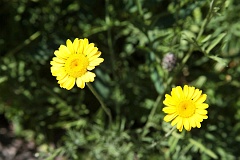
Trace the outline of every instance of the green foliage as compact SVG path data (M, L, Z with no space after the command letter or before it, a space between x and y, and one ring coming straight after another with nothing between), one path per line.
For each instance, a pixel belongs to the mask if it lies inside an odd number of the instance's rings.
M34 0L0 1L0 16L2 20L0 34L0 48L1 52L0 67L0 113L5 115L13 124L15 133L19 136L34 140L39 145L38 152L39 158L50 160L59 157L70 159L110 159L128 160L137 159L205 159L234 159L240 157L239 149L240 139L240 93L239 89L240 65L240 49L239 45L240 31L239 13L240 9L240 3L233 0L201 0L197 1L187 0L178 1L156 0L138 0L106 1L71 0L67 1L57 0L46 1ZM113 119L111 124L108 123L108 118L97 99L87 87L82 90L76 87L70 91L61 89L50 72L50 61L55 50L68 39L87 38L97 46L102 53L104 61L94 72L98 75L92 84L95 89L111 112ZM194 129L190 132L179 132L174 130L168 137L164 135L172 130L170 124L163 122L164 113L162 112L164 96L173 86L186 84L192 85L201 89L208 95L207 103L209 104L208 114L209 118L203 122L201 129ZM165 70L161 65L164 54L172 52L177 58L177 63L172 71Z

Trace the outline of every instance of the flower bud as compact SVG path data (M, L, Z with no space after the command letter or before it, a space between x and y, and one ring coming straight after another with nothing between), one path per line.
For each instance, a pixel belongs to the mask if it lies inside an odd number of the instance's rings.
M176 64L177 59L173 53L168 53L166 54L165 54L162 60L162 67L167 70L170 71L172 71L174 68Z

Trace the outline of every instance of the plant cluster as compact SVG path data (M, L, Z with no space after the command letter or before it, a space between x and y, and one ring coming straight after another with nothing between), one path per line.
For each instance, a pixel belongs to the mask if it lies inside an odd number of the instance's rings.
M44 1L36 0L3 0L0 4L0 16L2 20L0 34L0 113L6 117L13 125L14 132L17 136L33 140L38 146L37 159L46 159L50 160L59 157L67 159L131 160L136 159L182 159L186 160L195 159L234 159L239 158L240 130L240 81L240 49L239 45L240 31L239 13L240 9L240 2L232 0L201 0L197 1L189 0L124 0L120 1L102 0L71 0L67 1L59 0Z

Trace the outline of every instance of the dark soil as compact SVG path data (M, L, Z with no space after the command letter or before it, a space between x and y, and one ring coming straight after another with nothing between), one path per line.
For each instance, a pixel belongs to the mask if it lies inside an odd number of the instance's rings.
M4 115L0 115L0 160L34 160L38 159L33 155L36 153L36 147L34 142L32 141L27 141L22 138L16 137L14 134L14 132L12 128L11 130L11 126L5 118Z

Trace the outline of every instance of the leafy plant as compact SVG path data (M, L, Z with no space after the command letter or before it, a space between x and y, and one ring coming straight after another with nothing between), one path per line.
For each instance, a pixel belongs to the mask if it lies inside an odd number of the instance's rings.
M16 135L30 139L34 139L38 146L39 159L53 159L57 157L68 159L189 159L234 159L240 157L238 150L239 142L240 122L239 79L240 75L239 40L239 2L232 0L193 1L189 0L178 1L148 0L98 1L76 0L62 1L58 0L46 1L32 1L20 0L1 2L0 17L5 20L1 26L0 51L1 49L0 70L0 113L6 116L13 126ZM104 61L95 71L97 76L93 83L93 87L111 112L112 120L110 124L107 116L98 100L87 87L82 90L76 87L69 91L60 88L50 72L50 62L56 49L68 39L81 38L86 38L95 44L102 53ZM207 94L208 112L208 119L204 120L200 129L194 129L190 132L173 130L171 125L163 121L164 113L162 112L164 96L175 86L185 84L197 87ZM170 70L166 70L162 64L165 56L170 53L177 59Z

